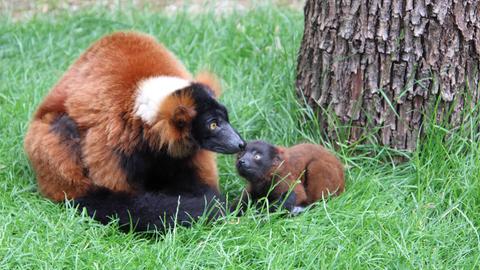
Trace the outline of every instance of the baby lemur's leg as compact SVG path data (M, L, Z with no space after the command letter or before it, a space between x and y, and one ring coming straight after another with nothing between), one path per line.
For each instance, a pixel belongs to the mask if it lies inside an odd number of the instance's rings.
M296 194L296 201L295 205L298 206L305 206L307 203L307 194L304 186L302 183L298 183L294 188L294 190L293 190Z
M289 211L290 212L292 212L295 207L296 203L296 195L294 191L290 192L286 192L282 193L279 197L279 198L272 202L269 208L269 212L274 212L280 209L285 209Z
M296 195L295 207L294 207L290 210L291 214L295 215L299 214L305 210L307 195L303 184L301 182L294 187L293 191Z

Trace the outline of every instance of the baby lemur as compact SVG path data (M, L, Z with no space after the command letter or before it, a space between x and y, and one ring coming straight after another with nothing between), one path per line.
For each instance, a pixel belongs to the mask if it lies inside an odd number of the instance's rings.
M310 144L299 144L289 148L275 146L263 141L253 141L248 143L245 149L238 155L236 165L239 174L247 180L248 184L246 191L250 198L255 201L268 195L268 201L272 202L280 199L284 199L290 188L293 186L293 195L286 198L284 205L289 211L298 212L303 211L304 207L313 203L330 195L337 195L344 191L344 173L342 164L335 156L320 145Z

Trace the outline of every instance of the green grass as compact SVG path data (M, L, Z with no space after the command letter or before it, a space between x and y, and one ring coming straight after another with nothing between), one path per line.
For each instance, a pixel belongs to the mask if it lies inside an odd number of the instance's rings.
M71 15L60 14L52 18L40 17L14 24L4 15L0 20L0 268L61 269L85 268L112 269L188 269L198 268L221 269L250 269L389 268L478 268L480 263L479 215L480 211L480 155L476 119L453 133L443 126L434 123L426 124L427 136L416 153L408 156L408 162L399 165L391 160L392 151L378 146L345 146L345 142L339 142L338 154L347 165L347 186L344 195L323 203L294 219L250 212L239 220L229 217L214 224L197 224L191 229L179 228L168 234L151 239L118 232L115 226L102 226L70 209L42 198L36 190L34 175L22 150L22 142L29 118L42 98L76 57L92 42L104 34L123 29L135 29L153 34L179 56L190 70L195 71L205 67L212 69L224 80L225 90L222 100L230 110L230 119L246 139L263 138L278 144L290 145L302 141L322 142L312 112L297 104L294 92L296 57L302 35L303 15L299 12L267 7L255 11L218 18L211 14L170 16L143 11L118 11L108 12L96 9ZM244 184L236 175L231 156L219 156L222 189L231 196L238 195Z

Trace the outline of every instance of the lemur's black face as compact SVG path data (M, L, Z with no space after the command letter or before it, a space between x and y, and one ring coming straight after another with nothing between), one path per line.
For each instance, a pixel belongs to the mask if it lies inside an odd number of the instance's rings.
M193 137L202 148L218 153L231 154L239 152L244 148L246 143L232 126L230 125L226 108L213 97L203 85L198 84L194 86L193 96L195 100L197 115L193 121L192 128Z
M252 141L247 144L244 151L240 152L237 158L236 166L239 174L247 180L253 183L263 180L272 167L277 154L276 148L274 146L263 141Z

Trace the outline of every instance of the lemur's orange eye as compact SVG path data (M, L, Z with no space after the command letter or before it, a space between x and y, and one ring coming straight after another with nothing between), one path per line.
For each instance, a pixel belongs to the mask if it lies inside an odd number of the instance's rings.
M261 155L259 154L255 154L254 157L255 160L260 160L261 159Z
M216 122L211 122L209 127L211 131L212 130L215 130L218 126Z

